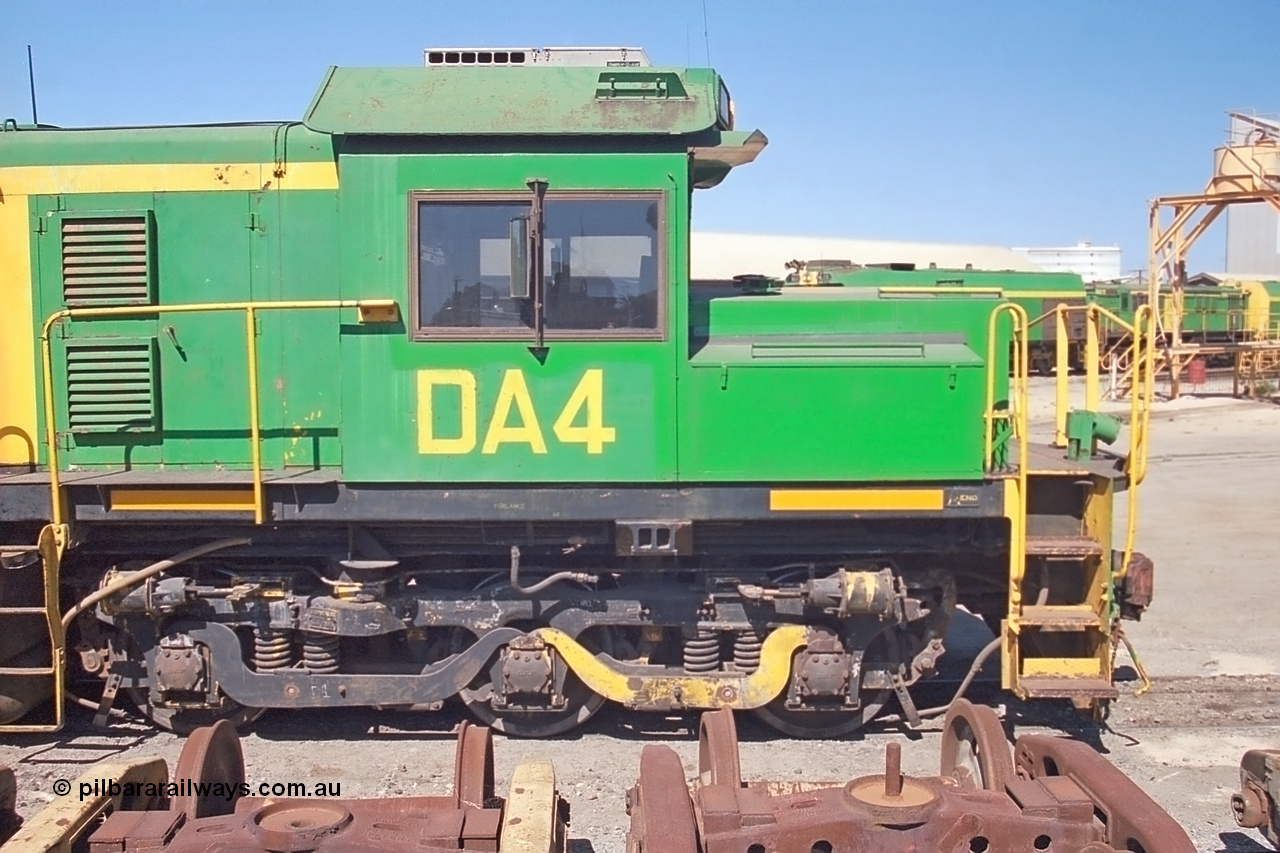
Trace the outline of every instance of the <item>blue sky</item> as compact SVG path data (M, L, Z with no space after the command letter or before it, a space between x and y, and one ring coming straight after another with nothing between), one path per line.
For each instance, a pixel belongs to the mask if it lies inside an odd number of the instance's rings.
M711 64L725 76L736 99L740 128L762 128L771 141L761 158L694 202L696 229L1033 246L1070 245L1081 239L1122 246L1126 270L1145 266L1147 202L1151 196L1199 191L1210 172L1212 150L1224 140L1228 108L1280 114L1280 93L1270 55L1280 18L1280 0L1217 2L1086 0L835 2L712 0L701 0L652 0L646 3L508 0L389 2L98 2L37 4L0 0L0 115L29 119L25 45L34 45L41 120L62 126L299 118L328 65L418 65L425 46L639 45L660 65ZM1222 226L1215 226L1193 257L1194 268L1222 268Z

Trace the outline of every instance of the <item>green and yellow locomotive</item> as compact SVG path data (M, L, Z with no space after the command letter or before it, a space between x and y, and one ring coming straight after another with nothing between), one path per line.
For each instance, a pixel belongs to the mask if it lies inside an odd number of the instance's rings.
M70 130L7 125L0 137L0 277L7 308L0 331L0 535L0 711L9 730L56 729L72 699L107 713L126 698L157 724L180 731L222 716L246 721L263 709L356 706L433 709L454 698L505 733L535 737L580 725L608 700L642 710L747 709L794 735L851 732L889 706L915 720L913 685L933 672L958 606L983 615L997 634L1005 687L1025 697L1064 697L1086 704L1110 698L1113 627L1149 602L1151 564L1111 529L1114 498L1140 478L1140 461L1097 451L1110 426L1092 411L1077 412L1056 448L1027 436L1025 312L997 291L911 287L783 288L753 277L734 285L689 282L690 198L758 155L766 137L734 129L733 101L714 70L652 67L636 52L578 52L432 51L424 68L332 68L300 123ZM1138 413L1130 444L1140 451L1145 422Z
M1024 309L1031 320L1027 336L1031 371L1050 374L1056 365L1059 333L1066 339L1069 366L1074 370L1085 369L1088 316L1081 308L1092 305L1102 310L1097 327L1100 369L1131 361L1133 340L1131 331L1138 309L1151 302L1147 287L1117 282L1085 282L1078 274L1058 272L1037 273L964 269L917 269L914 264L859 265L846 261L789 261L785 284L800 286L957 289L997 291ZM1175 294L1167 283L1159 289L1158 329L1167 335L1179 327L1181 342L1206 346L1280 339L1280 282L1204 274L1192 278L1182 289L1180 311L1175 305ZM1071 309L1062 314L1063 323L1047 322L1061 305Z

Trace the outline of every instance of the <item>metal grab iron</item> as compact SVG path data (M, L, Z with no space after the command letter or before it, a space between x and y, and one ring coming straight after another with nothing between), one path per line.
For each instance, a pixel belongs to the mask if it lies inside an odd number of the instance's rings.
M911 777L901 773L901 744L888 743L884 771L842 783L742 782L733 713L726 709L703 714L700 732L698 782L688 791L679 757L666 746L646 746L642 752L640 778L628 795L627 853L735 853L770 850L855 851L940 851L1096 853L1142 849L1146 853L1193 853L1195 848L1184 830L1131 780L1085 744L1063 738L1027 735L1016 741L1013 759L994 711L960 702L947 717L941 776Z

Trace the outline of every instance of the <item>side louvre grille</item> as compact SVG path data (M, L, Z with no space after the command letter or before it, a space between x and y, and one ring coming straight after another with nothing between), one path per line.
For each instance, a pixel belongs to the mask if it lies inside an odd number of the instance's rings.
M67 396L69 425L72 432L144 432L159 429L156 400L156 348L153 339L146 341L121 341L67 344Z
M61 227L63 299L68 307L148 304L152 301L151 218L149 214L62 219Z

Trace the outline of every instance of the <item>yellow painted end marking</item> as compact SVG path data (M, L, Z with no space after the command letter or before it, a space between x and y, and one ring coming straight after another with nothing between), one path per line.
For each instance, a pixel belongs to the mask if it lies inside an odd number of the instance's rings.
M558 853L557 839L563 831L563 826L559 824L558 800L554 768L550 760L540 756L523 760L514 770L503 816L499 848L505 853Z
M103 794L82 798L71 796L56 797L33 817L27 820L13 837L2 845L5 851L52 851L72 849L72 842L87 834L100 816L120 808L123 794ZM129 784L164 785L168 779L168 768L164 758L148 757L99 765L82 775L72 789L76 791L82 790L81 785L112 781L120 783L115 789L121 791Z
M197 164L117 164L38 166L16 166L0 168L0 191L6 196L148 192L304 190L334 190L338 188L337 166L333 161L286 163L283 177L276 177L273 163Z
M944 492L940 489L859 489L855 490L771 490L769 504L770 511L941 511L944 507Z
M30 246L32 227L28 217L28 199L26 195L10 192L0 182L0 303L5 306L0 322L0 413L0 464L31 465L36 463L36 412L37 406L36 383L37 370L32 299L31 253Z
M253 488L185 489L173 489L113 488L110 492L110 509L121 511L252 511L256 507Z
M1096 658L1024 658L1022 662L1022 677L1098 677L1102 675L1101 662Z
M752 674L717 673L702 675L680 675L670 674L636 675L616 671L566 634L554 628L543 628L533 632L559 653L569 667L590 689L607 698L630 707L664 709L670 708L711 709L723 707L745 710L763 706L780 694L790 678L792 657L795 651L807 644L807 628L799 625L786 625L773 630L763 642L760 667Z

